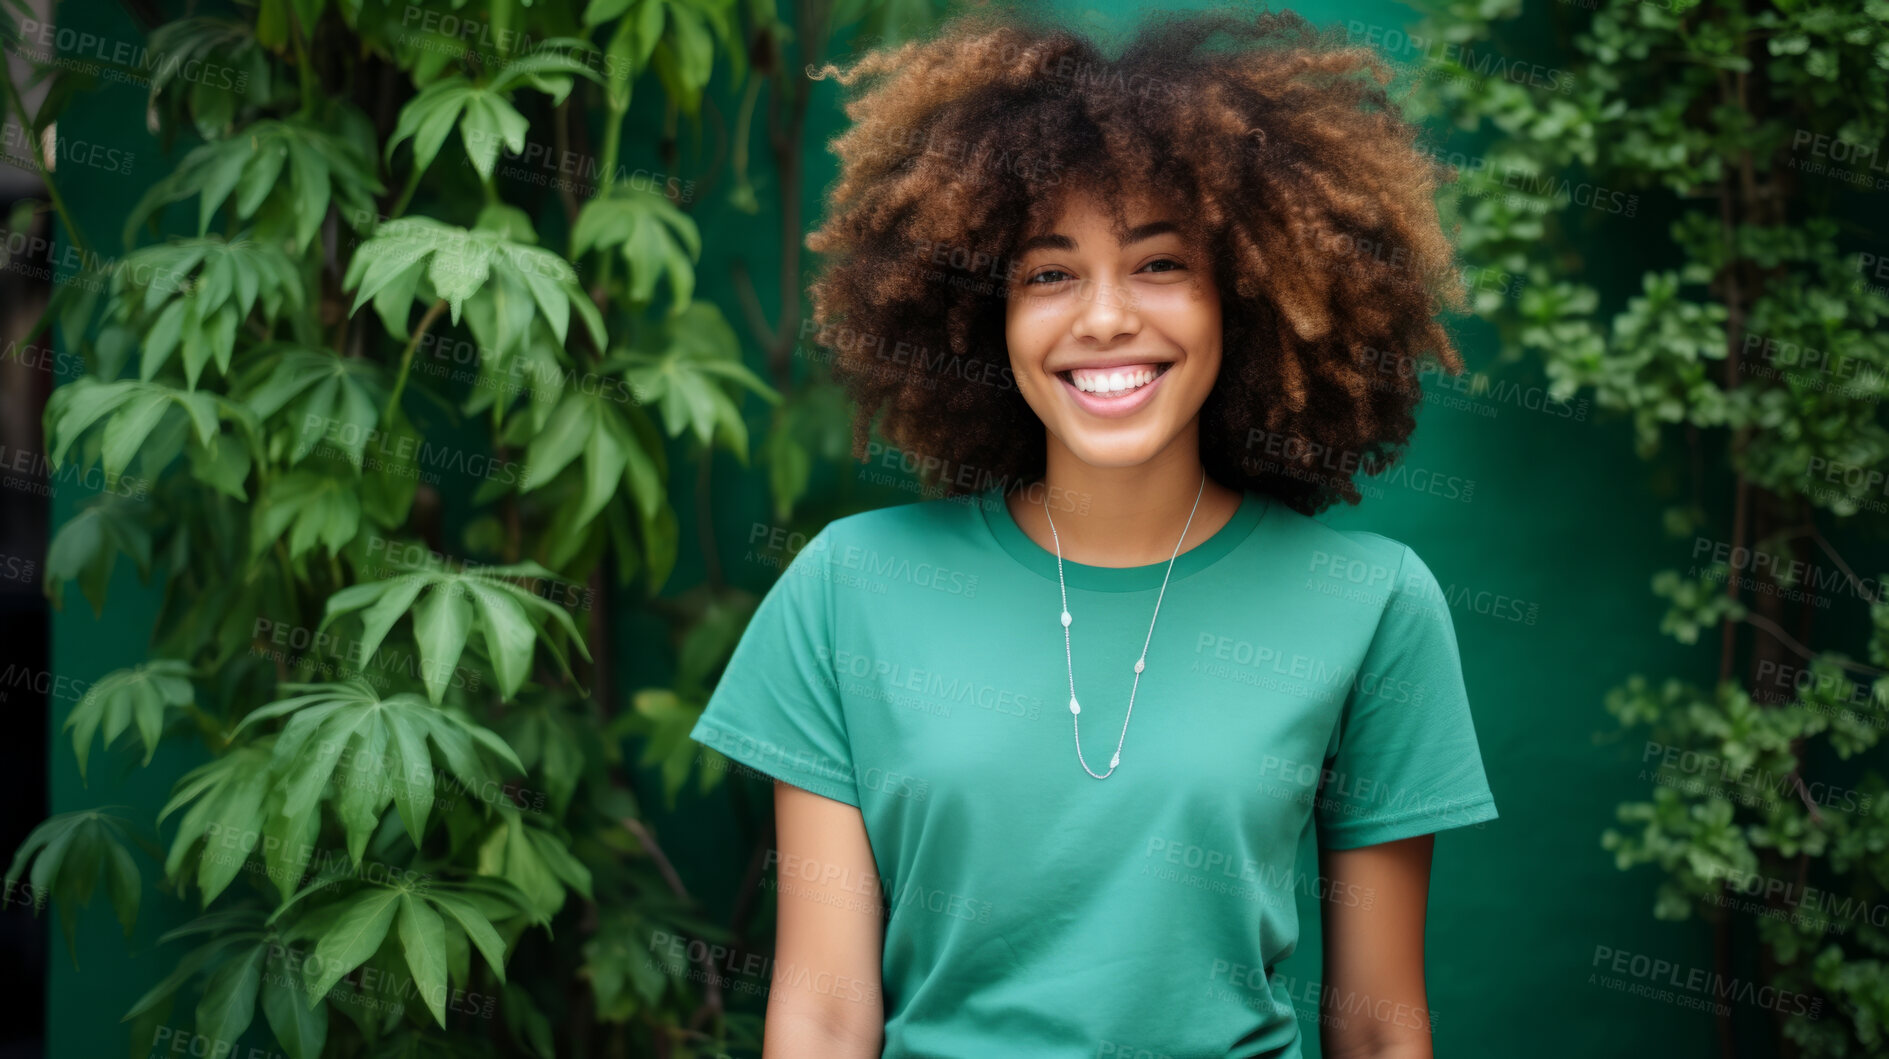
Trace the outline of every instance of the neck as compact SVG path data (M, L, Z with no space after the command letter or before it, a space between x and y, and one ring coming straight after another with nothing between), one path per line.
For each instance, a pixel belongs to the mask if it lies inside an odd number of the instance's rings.
M1085 464L1051 435L1048 448L1046 472L1042 480L1005 496L1012 517L1028 537L1050 552L1060 549L1063 560L1101 567L1129 567L1165 563L1175 554L1199 545L1228 523L1239 508L1242 494L1207 477L1203 486L1196 436L1184 435L1154 458L1134 466L1110 467ZM1045 497L1051 514L1044 514ZM1054 534L1048 519L1054 517Z

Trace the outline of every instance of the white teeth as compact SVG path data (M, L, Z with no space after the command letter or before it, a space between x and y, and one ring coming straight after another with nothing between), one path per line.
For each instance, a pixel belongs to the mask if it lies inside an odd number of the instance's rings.
M1131 372L1112 372L1105 374L1080 370L1070 372L1071 380L1077 388L1086 392L1106 394L1122 393L1147 384L1163 372L1158 367Z

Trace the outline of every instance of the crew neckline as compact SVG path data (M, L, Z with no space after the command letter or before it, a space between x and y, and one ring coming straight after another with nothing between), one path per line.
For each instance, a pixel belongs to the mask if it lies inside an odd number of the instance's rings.
M1175 557L1170 584L1207 569L1245 541L1271 509L1271 499L1263 494L1246 489L1233 516L1210 537ZM1039 545L1022 530L1009 510L1002 487L994 487L982 493L978 505L983 524L999 546L1023 567L1052 583L1058 582L1057 554ZM1108 567L1087 565L1064 558L1061 563L1063 580L1070 588L1109 592L1157 590L1168 575L1168 561L1133 567Z

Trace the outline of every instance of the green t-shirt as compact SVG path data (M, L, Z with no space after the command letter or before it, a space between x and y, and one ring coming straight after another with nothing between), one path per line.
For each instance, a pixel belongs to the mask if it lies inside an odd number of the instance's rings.
M1427 566L1408 546L1370 531L1337 529L1250 492L1228 524L1174 562L1116 773L1098 782L1076 760L1056 558L1021 531L995 488L978 496L907 504L836 519L797 552L759 605L691 737L755 770L861 809L879 878L841 882L887 903L882 973L886 1057L1300 1057L1300 1033L1290 989L1271 974L1298 941L1297 893L1326 895L1315 866L1295 863L1309 828L1326 848L1349 849L1496 819L1474 731L1447 600ZM1107 771L1167 563L1115 569L1063 562L1084 755L1095 772ZM816 878L821 866L779 862L781 886ZM1370 902L1372 894L1336 894L1332 900Z

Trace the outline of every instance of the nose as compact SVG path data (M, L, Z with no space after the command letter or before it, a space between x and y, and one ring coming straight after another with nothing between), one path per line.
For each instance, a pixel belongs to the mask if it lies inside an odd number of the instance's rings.
M1078 338L1094 338L1101 344L1106 345L1119 336L1136 334L1139 328L1138 310L1128 288L1123 285L1095 279L1085 279L1080 282L1077 292L1077 311L1071 326L1071 335Z

